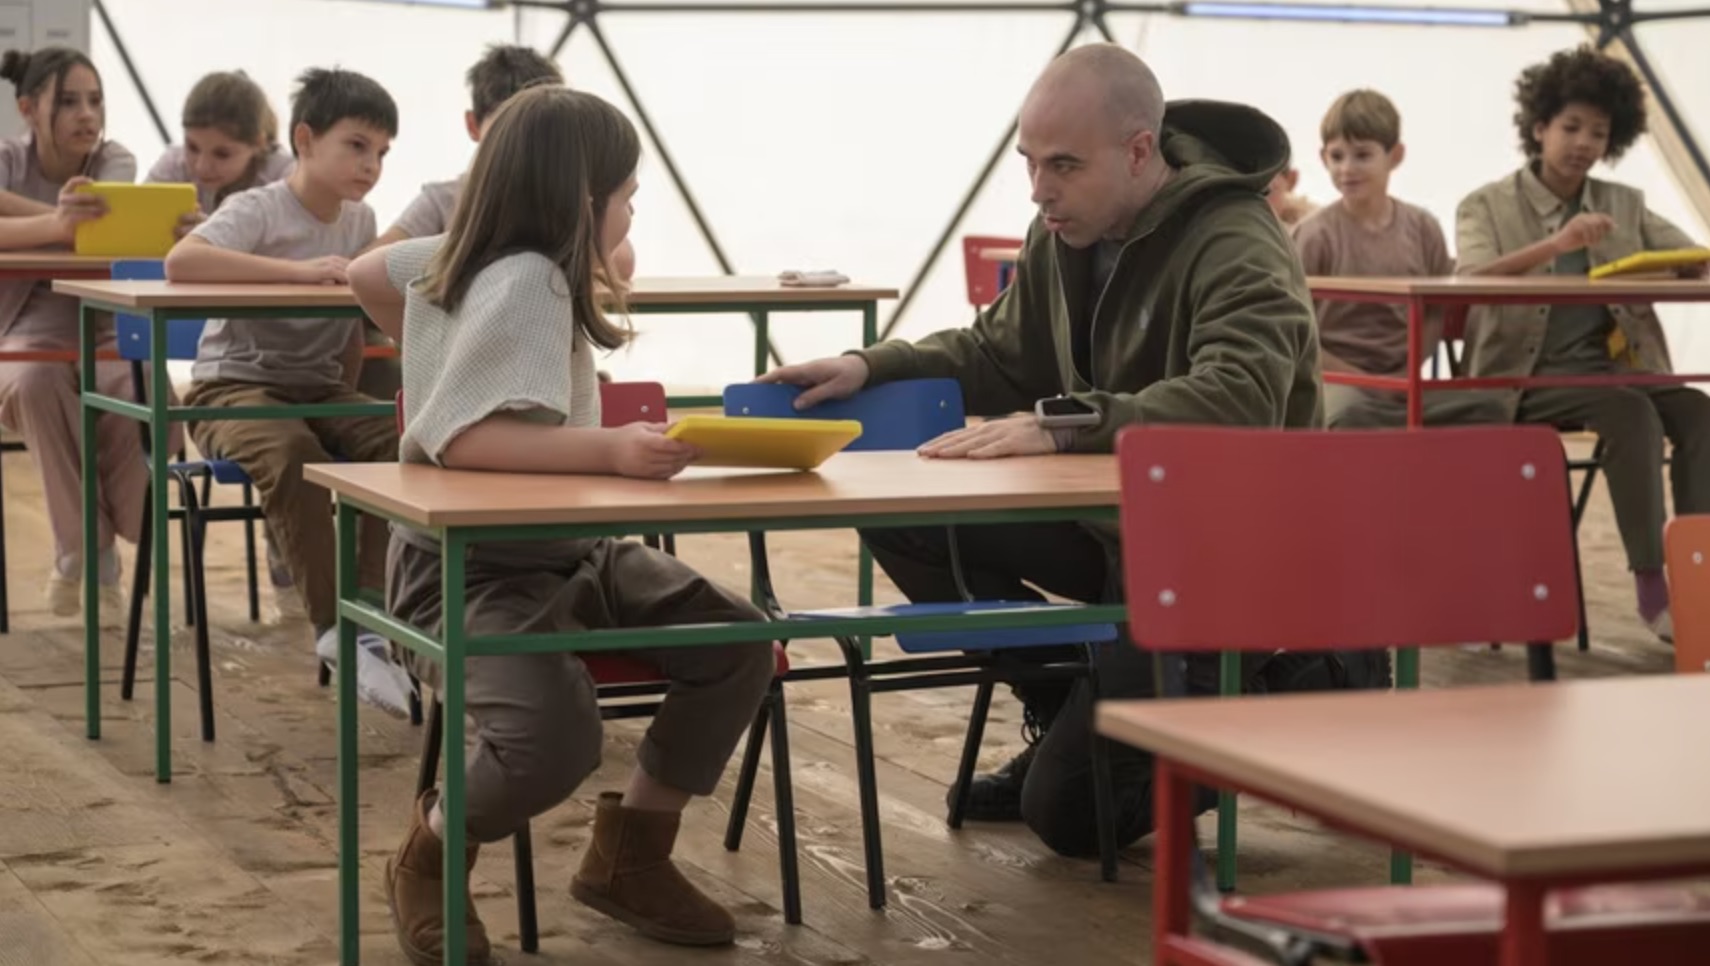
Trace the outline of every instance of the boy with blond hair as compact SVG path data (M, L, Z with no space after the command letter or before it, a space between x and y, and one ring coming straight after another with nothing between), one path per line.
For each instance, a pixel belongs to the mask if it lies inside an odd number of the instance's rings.
M1389 177L1405 158L1399 113L1392 102L1379 92L1362 89L1343 94L1331 105L1321 124L1321 158L1340 197L1301 222L1294 230L1295 242L1307 276L1448 276L1455 270L1439 222L1426 210L1390 196ZM1317 301L1322 370L1398 377L1406 375L1408 337L1405 310L1389 304ZM1399 426L1405 422L1405 398L1401 393L1325 384L1326 421L1330 428L1362 429ZM1424 414L1428 423L1500 421L1502 410L1485 394L1458 392L1427 395ZM1428 319L1423 358L1434 352L1440 337L1440 315Z

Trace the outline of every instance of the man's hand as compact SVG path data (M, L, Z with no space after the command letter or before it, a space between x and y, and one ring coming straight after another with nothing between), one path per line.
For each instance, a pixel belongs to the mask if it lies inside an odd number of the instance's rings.
M921 446L918 451L922 457L940 459L981 459L1052 454L1058 452L1052 432L1040 426L1034 415L1024 414L1008 418L988 420L976 425L944 434Z
M865 385L871 372L864 359L856 355L844 355L777 368L759 377L757 381L763 383L781 383L803 387L804 391L794 400L794 407L799 410L806 409L826 400L841 399L851 396Z

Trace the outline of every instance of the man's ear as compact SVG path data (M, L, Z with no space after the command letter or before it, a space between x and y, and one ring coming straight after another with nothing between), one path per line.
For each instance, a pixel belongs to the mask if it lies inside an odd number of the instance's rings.
M1158 136L1156 132L1148 130L1142 130L1131 137L1127 145L1127 151L1132 174L1137 174L1144 170L1158 150Z

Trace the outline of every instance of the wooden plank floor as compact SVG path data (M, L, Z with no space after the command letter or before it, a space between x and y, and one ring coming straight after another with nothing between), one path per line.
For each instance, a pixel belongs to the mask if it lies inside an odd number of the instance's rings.
M82 738L81 625L47 615L40 598L48 544L37 479L26 455L3 457L14 629L0 644L0 966L187 963L322 964L336 962L335 749L332 695L316 686L309 629L300 623L250 624L245 614L237 525L217 525L210 545L218 742L197 741L190 634L173 636L176 766L170 786L152 781L152 646L146 643L137 703L117 700L120 633L105 637L107 726L99 743ZM866 909L846 690L834 681L792 687L790 709L806 921L799 929L781 923L769 772L762 775L744 848L728 854L720 841L735 768L716 796L691 806L677 855L693 876L739 916L740 939L732 949L692 952L656 945L570 901L566 887L583 849L596 795L622 785L643 724L609 724L606 764L570 801L537 820L535 838L543 949L537 959L518 954L508 845L484 849L473 886L485 919L510 963L648 965L689 959L747 964L930 964L968 953L993 963L1144 963L1149 932L1150 853L1147 841L1125 851L1120 883L1100 884L1094 862L1057 858L1020 826L972 826L954 833L943 824L945 785L954 768L970 697L965 691L880 695L874 699L890 905L883 913ZM379 885L383 866L405 826L420 739L417 729L364 708L361 739L364 962L401 965ZM1246 806L1240 855L1244 890L1380 882L1386 868L1384 851L1327 834L1286 811ZM1668 672L1671 657L1632 616L1631 589L1604 495L1599 493L1582 536L1596 645L1588 656L1561 650L1563 676ZM774 565L785 601L798 606L847 604L854 585L854 535L787 534L774 538ZM1520 650L1448 649L1425 658L1427 686L1521 679L1525 665ZM683 539L684 557L732 586L746 586L745 544L737 537ZM995 706L982 759L989 768L1020 749L1019 709L1006 693ZM833 660L829 643L805 642L803 657Z

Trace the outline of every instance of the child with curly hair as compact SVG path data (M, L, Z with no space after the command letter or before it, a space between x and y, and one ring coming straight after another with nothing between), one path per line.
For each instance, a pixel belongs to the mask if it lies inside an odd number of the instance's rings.
M1643 251L1694 247L1684 232L1647 208L1640 189L1589 177L1596 163L1617 161L1646 129L1645 91L1637 75L1625 63L1586 47L1560 52L1522 72L1517 83L1515 121L1526 162L1520 169L1471 193L1457 211L1458 272L1471 275L1585 275L1594 267ZM1662 640L1672 643L1673 633L1663 555L1665 508L1662 464L1665 437L1674 449L1670 478L1677 513L1710 513L1710 397L1689 386L1533 388L1508 394L1509 413L1518 422L1590 427L1604 444L1603 464L1617 523L1635 580L1639 617ZM1472 376L1580 375L1671 372L1668 347L1656 313L1650 305L1493 306L1472 310L1467 331L1467 366ZM1695 265L1687 273L1702 276L1706 266Z

